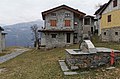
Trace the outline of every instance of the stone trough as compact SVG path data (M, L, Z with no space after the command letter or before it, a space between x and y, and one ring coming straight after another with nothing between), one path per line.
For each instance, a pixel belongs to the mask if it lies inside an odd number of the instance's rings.
M116 64L118 59L119 61L120 57L120 51L118 50L114 50L109 48L99 47L95 47L91 41L89 40L84 40L81 44L81 45L80 49L66 49L66 57L65 61L67 65L68 65L70 69L75 70L73 69L86 68L94 68L99 66L106 65L106 64L110 65L111 57L111 55L110 55L113 50L115 57L114 55L114 60L116 61L114 61Z

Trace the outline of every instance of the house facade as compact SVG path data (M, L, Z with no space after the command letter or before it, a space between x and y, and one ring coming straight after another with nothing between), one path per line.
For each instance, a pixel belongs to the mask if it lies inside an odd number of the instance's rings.
M1 26L0 29L0 52L2 52L5 48L5 37L6 33L3 33L4 30Z
M94 35L96 28L94 24L94 16L86 15L85 17L84 15L83 22L83 32L82 37L85 38L92 39L90 38L93 34Z
M96 30L98 34L99 37L101 34L101 29L100 24L101 22L102 12L107 5L107 3L106 3L102 5L101 5L99 9L96 11L94 15L95 15L96 22L95 20L95 22Z
M43 47L48 48L63 47L70 44L79 43L79 42L82 38L83 32L83 24L84 26L83 21L84 21L83 18L84 18L86 14L82 12L77 9L74 9L70 7L65 5L61 5L61 6L56 7L52 9L42 12L42 16L44 21L44 26L41 30L37 30L41 33L41 42L40 46Z
M109 0L109 1L104 9L101 13L102 13L101 22L101 33L102 41L107 41L120 42L120 0Z

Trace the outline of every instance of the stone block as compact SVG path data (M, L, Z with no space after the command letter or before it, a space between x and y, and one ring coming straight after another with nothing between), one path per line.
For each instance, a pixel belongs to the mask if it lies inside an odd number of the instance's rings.
M64 72L64 75L77 75L79 73L75 72Z
M63 60L59 60L59 63L61 67L62 71L68 71L69 70L66 64Z

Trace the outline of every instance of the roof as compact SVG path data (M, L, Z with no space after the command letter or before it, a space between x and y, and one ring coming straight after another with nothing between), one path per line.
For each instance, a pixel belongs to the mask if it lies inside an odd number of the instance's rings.
M106 8L107 8L112 1L113 0L109 0L109 1L100 13L101 15Z
M2 35L6 35L8 33L2 33Z
M84 16L87 17L95 18L93 17L95 16L88 15Z
M4 31L4 30L0 25L0 31Z
M56 7L46 11L42 12L43 21L44 19L45 21L45 16L50 13L57 11L61 9L65 9L75 13L76 14L80 15L81 16L87 15L86 14L82 12L77 9L75 9L65 5L61 5L61 6Z
M99 13L101 15L106 8L108 7L112 0L109 0L109 2L104 4L104 5L95 12L95 15Z
M94 15L96 15L103 11L105 7L106 5L107 7L107 3L104 4L96 11Z
M8 33L2 32L2 35L6 35Z
M95 17L90 15L86 15L85 18L88 17L94 19Z
M74 30L70 29L61 29L63 30L55 29L51 29L47 30L45 29L41 29L43 30L38 30L38 32L74 32Z

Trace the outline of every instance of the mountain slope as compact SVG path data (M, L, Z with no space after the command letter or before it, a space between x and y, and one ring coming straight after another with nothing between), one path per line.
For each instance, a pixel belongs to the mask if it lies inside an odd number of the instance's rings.
M44 23L40 20L36 20L36 21L21 23L20 23L12 25L9 25L2 27L6 30L4 31L8 33L6 36L6 46L25 46L23 47L33 46L33 40L32 42L33 36L31 29L31 26L35 24L37 24L38 27L41 28L43 24Z

